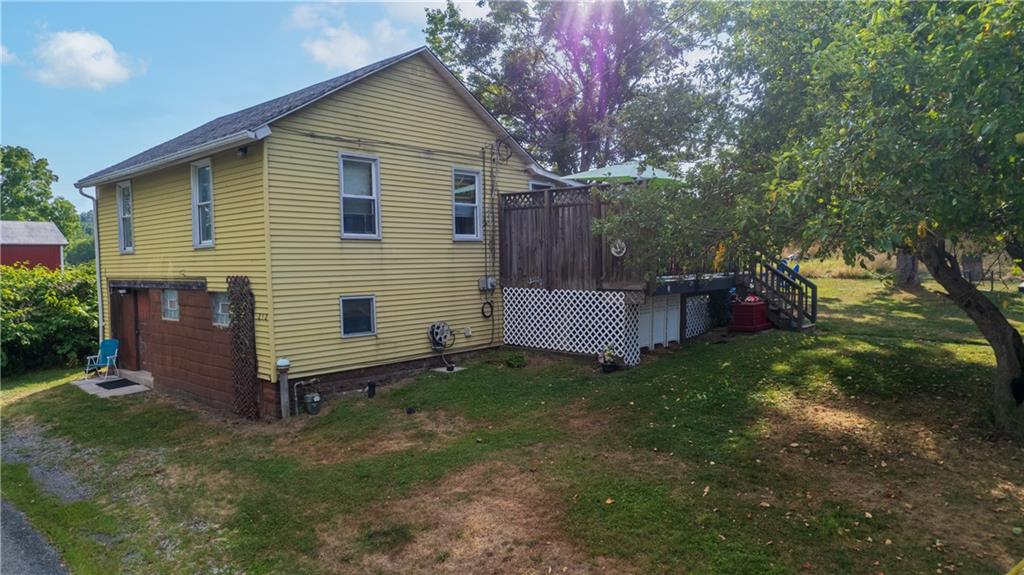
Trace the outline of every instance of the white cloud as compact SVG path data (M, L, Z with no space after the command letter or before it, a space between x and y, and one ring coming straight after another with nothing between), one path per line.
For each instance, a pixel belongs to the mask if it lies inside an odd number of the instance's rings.
M317 37L304 39L302 47L318 62L330 69L349 70L360 67L411 48L416 44L404 29L394 27L389 20L378 20L365 36L354 32L346 22L319 27Z
M311 35L302 40L302 47L314 60L323 64L329 69L351 70L414 47L418 42L411 38L407 29L397 26L389 19L379 19L369 29L357 31L345 20L340 4L305 4L296 6L292 9L289 20L291 26L313 31Z
M87 31L65 31L46 34L36 48L35 55L39 66L32 72L35 79L44 84L62 87L82 87L101 91L108 86L126 81L133 76L143 72L145 67L128 56L115 50L112 44L101 35Z
M17 56L12 52L4 45L0 44L0 64L4 65L13 63L17 61Z
M332 20L339 20L343 17L343 13L341 3L323 3L319 4L300 4L296 6L291 10L288 23L292 28L307 29L311 29L329 25Z

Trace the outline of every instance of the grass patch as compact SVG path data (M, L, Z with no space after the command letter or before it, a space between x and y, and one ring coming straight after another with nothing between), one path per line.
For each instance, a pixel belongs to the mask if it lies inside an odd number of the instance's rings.
M82 368L54 368L21 374L11 377L4 377L0 387L0 407L5 407L17 401L35 393L68 383L83 376Z
M56 498L45 493L36 486L29 475L27 465L2 463L2 496L29 517L32 524L50 540L74 573L85 575L93 574L102 575L120 572L120 559L115 549L111 549L97 541L97 536L115 536L118 532L118 521L94 502L84 501L63 504Z
M990 440L987 419L988 382L995 368L992 354L970 322L945 298L928 291L896 293L877 281L822 279L819 331L814 335L774 332L726 338L722 344L703 339L646 357L641 368L601 375L590 360L517 353L496 352L456 374L423 373L412 384L381 389L375 398L350 397L334 400L325 414L284 424L225 424L150 394L101 401L64 384L64 372L41 374L19 385L36 393L4 397L5 426L28 421L92 454L111 479L98 478L97 498L68 511L33 487L23 467L4 467L4 494L20 492L16 502L84 572L117 572L84 527L90 516L124 537L118 550L144 553L148 572L174 573L200 569L271 573L386 572L398 569L423 572L515 571L596 565L609 572L672 573L933 572L939 561L967 572L1005 572L1024 551L1024 538L1011 534L1023 507L1018 448ZM437 525L438 517L402 515L401 504L419 497L474 511L443 518L467 524ZM1024 327L1024 299L1001 291L992 295L1016 324ZM507 528L499 541L475 529L472 517L482 509L490 524ZM544 521L516 523L529 505L545 506ZM518 479L475 474L471 490L456 480L482 468ZM334 562L324 561L325 537L340 551ZM993 540L972 538L978 532L997 534ZM502 563L504 557L519 557L527 564Z
M413 540L413 533L411 527L407 524L401 524L378 528L372 528L366 527L360 535L358 539L361 546L364 550L369 552L386 553L396 550L409 543Z

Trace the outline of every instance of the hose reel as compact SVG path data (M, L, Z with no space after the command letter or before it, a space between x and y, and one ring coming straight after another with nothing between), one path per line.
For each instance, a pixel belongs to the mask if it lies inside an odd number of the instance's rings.
M448 361L445 355L445 351L453 346L455 342L455 336L447 322L439 321L431 324L428 328L427 332L431 347L434 351L439 352L447 370L450 371L454 370L454 364Z

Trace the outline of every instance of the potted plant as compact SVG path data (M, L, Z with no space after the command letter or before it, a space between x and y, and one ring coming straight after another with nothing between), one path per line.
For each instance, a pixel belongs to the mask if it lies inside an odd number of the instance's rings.
M603 351L597 354L597 360L600 365L604 373L610 373L615 371L620 367L619 358L616 352L614 345L609 343L605 347Z

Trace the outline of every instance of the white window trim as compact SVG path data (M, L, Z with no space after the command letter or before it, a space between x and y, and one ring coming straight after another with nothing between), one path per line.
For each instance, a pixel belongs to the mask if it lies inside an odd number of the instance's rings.
M161 292L161 319L165 321L180 321L181 306L180 305L180 296L177 289L163 289ZM177 306L176 310L178 314L177 318L165 316L165 301L168 292L174 292L175 296L174 300Z
M535 185L540 186L545 186L544 190L545 189L555 189L555 185L551 183L537 180L529 180L528 184L530 191L543 191L541 190L535 190L534 187Z
M355 152L341 151L338 154L339 198L339 228L342 239L380 240L382 236L381 223L381 198L379 166L380 162L378 156ZM375 234L368 234L346 233L344 227L344 201L345 195L344 191L343 160L347 158L355 160L368 161L372 163L372 188L376 221ZM348 197L366 199L367 196L352 195Z
M134 254L134 233L135 229L134 222L134 196L131 181L127 180L115 184L118 220L117 221L119 250L120 254ZM131 246L126 246L123 225L124 218L122 196L126 187L131 197L131 212L128 216L132 223L132 229Z
M450 192L452 207L451 220L453 241L477 242L482 241L483 233L483 220L482 216L483 212L482 203L483 198L482 179L481 171L470 168L456 167L452 167ZM455 198L455 173L471 174L475 176L477 190L475 208L476 219L475 226L475 234L472 235L456 233L455 210L456 203ZM469 204L461 203L461 205L471 205Z
M339 296L339 325L341 336L343 339L371 336L377 336L376 299L375 295L352 295L348 296ZM344 302L347 300L360 300L363 299L371 299L371 331L349 334L344 333Z
M215 193L213 172L210 157L196 162L192 162L190 166L191 173L192 207L192 220L193 248L198 249L214 248L215 244L215 214L214 197ZM202 167L208 167L210 175L210 220L211 236L209 240L204 242L200 241L200 233L198 201L198 185L197 170Z

